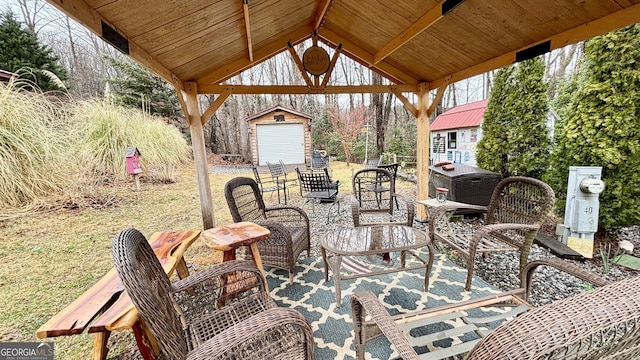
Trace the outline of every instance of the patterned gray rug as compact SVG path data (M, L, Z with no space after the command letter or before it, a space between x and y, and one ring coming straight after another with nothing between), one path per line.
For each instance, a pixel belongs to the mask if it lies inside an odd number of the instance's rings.
M316 359L355 359L355 352L353 346L353 328L351 317L350 296L355 292L368 290L377 295L392 315L463 301L500 292L480 279L473 279L472 291L466 293L463 288L466 274L466 270L454 264L443 255L437 253L430 279L430 287L428 292L423 292L424 270L417 270L341 281L343 296L340 309L336 307L333 279L330 275L329 282L324 281L322 257L299 258L293 285L288 283L288 275L284 270L268 269L267 277L271 294L279 305L293 308L301 312L313 326L316 352ZM398 356L385 339L381 338L367 345L369 359L388 359ZM460 341L459 339L445 339L439 346L446 346L447 342ZM455 323L445 326L456 327Z

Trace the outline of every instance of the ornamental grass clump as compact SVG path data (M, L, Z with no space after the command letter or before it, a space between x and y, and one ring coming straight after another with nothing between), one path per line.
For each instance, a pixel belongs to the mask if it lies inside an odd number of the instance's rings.
M63 115L41 92L31 91L22 91L16 82L12 81L7 84L0 84L0 209L5 210L19 208L38 207L43 204L43 200L48 194L61 192L65 185L67 177L64 171L64 152L67 147L66 136L67 130Z
M109 183L128 179L125 154L127 147L132 146L137 147L141 154L140 161L145 178L157 181L170 182L175 180L175 168L188 162L191 154L190 147L178 129L153 116L138 110L115 105L108 100L83 102L77 105L73 112L72 121L74 130L72 135L73 141L78 150L78 159L89 176L99 179L104 183Z
M178 129L157 118L138 110L116 106L108 101L96 101L76 102L71 98L43 94L30 86L24 87L12 81L8 84L0 84L0 221L47 209L94 207L101 208L113 205L116 201L118 190L127 189L130 178L126 171L126 150L128 146L136 146L142 154L141 160L143 179L164 182L175 182L175 171L178 166L189 162L191 155L190 147Z

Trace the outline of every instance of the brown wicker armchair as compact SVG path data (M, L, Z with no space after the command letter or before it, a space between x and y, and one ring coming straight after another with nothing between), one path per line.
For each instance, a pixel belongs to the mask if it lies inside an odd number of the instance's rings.
M292 282L297 259L302 251L306 250L309 257L310 253L310 237L309 218L301 208L290 206L284 206L266 207L257 184L253 179L245 177L237 177L227 182L225 186L225 197L234 222L250 221L270 229L271 234L270 239L258 242L258 248L264 265L280 268L289 271L290 282Z
M468 352L465 359L485 360L552 359L640 359L640 276L610 284L606 281L565 261L554 259L544 259L530 263L525 269L520 289L486 298L477 299L418 312L390 316L386 309L371 292L356 293L352 297L352 305L356 354L356 359L364 359L365 343L381 335L386 336L403 359L441 359ZM518 295L528 294L529 284L524 284L539 265L553 266L600 287L538 308L532 308ZM513 317L491 331L478 329L497 319L491 316L485 318L466 316L468 312L494 306L503 307L505 299L518 308L525 308L525 312L515 317L515 312L507 312L507 317ZM473 340L470 335L463 343L452 343L446 347L418 355L416 349L421 352L434 341L444 339L462 333L476 334ZM444 319L453 319L457 317L466 325L420 337Z
M468 272L465 289L470 290L472 277L477 253L486 253L502 251L520 251L520 269L523 270L527 263L533 241L545 216L549 214L555 202L555 196L553 190L545 183L537 179L522 177L511 177L503 180L496 186L488 207L464 204L439 206L432 211L429 217L429 230L430 238L435 241L444 241L457 251L457 254L466 259ZM473 210L486 213L483 225L473 230L474 232L452 231L447 222L450 217L446 215L460 210Z
M400 194L395 193L395 178L388 170L379 168L368 168L357 171L352 178L352 194L350 198L354 227L365 225L381 224L382 223L361 222L361 215L369 213L387 213L393 217L394 206L393 205L394 200L400 199L407 211L407 215L406 220L398 221L390 221L385 224L398 224L412 226L415 212L415 203L413 199Z
M112 250L115 267L127 292L149 331L154 349L164 359L314 359L313 335L309 324L301 314L293 309L279 308L265 291L264 277L251 261L230 261L215 265L172 284L166 274L144 235L134 229L127 229L116 235L113 241Z

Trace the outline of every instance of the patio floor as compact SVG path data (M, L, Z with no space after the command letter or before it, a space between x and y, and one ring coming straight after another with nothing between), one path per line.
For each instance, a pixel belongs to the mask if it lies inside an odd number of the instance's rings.
M336 308L334 286L332 278L325 282L321 257L299 258L293 285L289 284L287 272L276 269L268 269L267 277L272 296L280 306L291 307L301 312L311 324L314 332L316 359L355 359L355 352L353 346L353 329L350 302L351 294L360 291L372 291L385 305L392 315L453 303L489 295L500 291L478 278L474 278L471 292L463 290L466 270L454 264L443 255L437 253L430 280L430 287L428 293L423 290L424 270L419 270L381 275L342 281L342 308ZM383 337L368 345L368 359L387 359L398 356ZM434 346L445 346L452 341L459 342L458 338L440 340ZM441 325L449 328L460 324L451 323ZM488 324L489 329L496 325Z

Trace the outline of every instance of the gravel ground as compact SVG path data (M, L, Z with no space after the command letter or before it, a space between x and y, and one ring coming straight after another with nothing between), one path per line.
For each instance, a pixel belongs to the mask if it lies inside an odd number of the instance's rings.
M533 305L540 306L585 291L590 287L581 280L548 267L542 266L537 269L534 279L532 296L530 300ZM340 228L353 226L349 200L346 194L340 194L340 211L336 203L332 209L331 204L315 204L315 215L310 203L303 206L303 202L294 200L292 205L302 206L309 216L312 230L312 256L320 256L320 250L319 241L326 231ZM475 275L503 290L513 289L519 287L518 264L518 253L498 253L492 254L483 261L476 260ZM595 248L594 258L583 261L566 260L603 277L611 281L615 281L634 276L640 275L640 272L620 266L615 266L605 276L603 263L599 253L599 249ZM634 256L640 257L640 225L621 229L611 237L615 239L614 244L622 240L627 240L634 244ZM548 257L556 257L548 249L534 244L531 251L530 260L534 260ZM459 261L445 244L437 244L439 251L447 253L454 262ZM394 219L398 220L406 216L406 212L401 207L401 211L394 211ZM457 226L471 226L478 220L466 219ZM375 215L380 222L390 221L389 215ZM414 226L428 231L427 223L414 222ZM327 215L328 211L330 216L327 224Z

